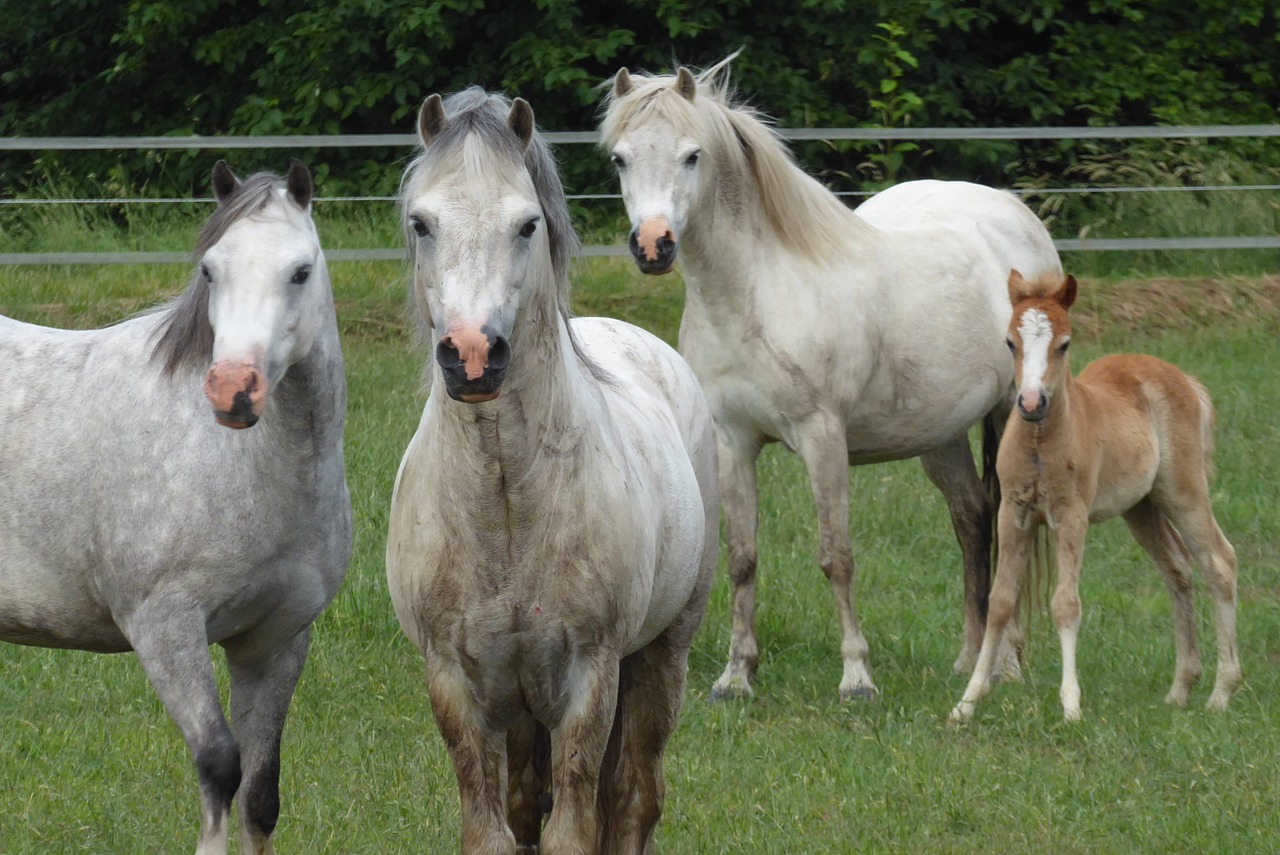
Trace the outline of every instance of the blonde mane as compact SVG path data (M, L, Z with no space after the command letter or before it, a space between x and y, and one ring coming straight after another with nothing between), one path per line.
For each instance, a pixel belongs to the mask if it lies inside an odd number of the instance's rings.
M611 149L628 129L653 120L668 122L677 134L691 136L731 179L718 182L717 194L727 204L741 209L749 200L744 199L740 184L749 180L755 187L755 200L785 246L818 259L847 250L849 228L873 231L872 227L856 215L826 188L798 167L782 139L757 109L735 100L727 68L737 53L696 74L697 91L692 101L682 95L677 87L677 74L631 74L632 89L620 98L609 88L601 128L603 146Z

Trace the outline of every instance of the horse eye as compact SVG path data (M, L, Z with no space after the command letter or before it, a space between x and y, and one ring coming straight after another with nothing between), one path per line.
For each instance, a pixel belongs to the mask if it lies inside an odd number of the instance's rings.
M688 155L685 161L685 165L689 167L695 166L698 161L700 153L699 151L694 151Z
M534 217L523 225L519 232L519 236L526 239L530 238L536 230L540 218Z
M420 237L425 237L430 234L430 230L424 221L417 217L410 218L410 224L415 233Z
M308 279L312 271L312 265L301 265L296 270L291 280L291 284L299 285L304 284Z
M212 277L207 265L201 264L199 269L202 277L207 281L211 281Z
M1006 338L1006 344L1011 353L1016 353L1016 344L1012 338Z
M1058 351L1061 354L1065 354L1067 351L1070 344L1070 339L1067 339L1059 346Z
M623 170L626 166L626 160L616 153L611 155L611 161L617 170Z

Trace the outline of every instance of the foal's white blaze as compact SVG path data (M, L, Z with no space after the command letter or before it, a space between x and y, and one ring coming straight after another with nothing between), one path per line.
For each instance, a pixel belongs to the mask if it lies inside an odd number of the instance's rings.
M1022 343L1022 369L1018 381L1018 394L1021 407L1028 412L1036 410L1046 387L1045 378L1047 373L1049 349L1053 341L1053 328L1047 315L1039 309L1029 309L1022 314L1019 325L1019 333Z

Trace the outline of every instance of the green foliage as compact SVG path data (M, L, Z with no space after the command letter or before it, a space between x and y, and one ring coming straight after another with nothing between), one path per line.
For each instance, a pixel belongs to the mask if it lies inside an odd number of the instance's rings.
M49 0L39 3L7 3L0 22L0 101L0 135L176 135L409 132L423 96L474 84L526 97L546 130L582 130L595 126L602 83L620 67L666 70L677 62L703 67L742 47L734 72L741 91L783 127L1272 122L1280 94L1280 58L1276 6L1264 0L1038 2L922 0L858 3L847 0L623 0L608 4L571 0L511 4L480 0L337 0L321 4L290 0L246 4L225 0ZM204 195L213 151L132 152L14 153L0 161L0 192L26 194L52 181L83 181L107 194ZM922 150L903 143L881 148L813 143L796 146L802 162L838 190L858 190L867 182L932 176L1011 184L1007 165L1043 156L1043 143L944 143ZM388 194L394 190L406 151L393 149L241 151L228 155L240 168L276 167L288 155L305 158L329 194ZM615 182L599 154L583 146L565 160L567 184L576 193L612 191ZM1263 165L1280 165L1280 153L1260 146Z

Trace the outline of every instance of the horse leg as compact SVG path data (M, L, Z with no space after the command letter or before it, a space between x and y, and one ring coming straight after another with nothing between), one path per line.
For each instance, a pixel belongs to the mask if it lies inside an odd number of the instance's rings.
M1013 518L1013 510L1003 506L998 513L999 550L996 575L990 595L983 639L970 679L962 698L952 710L948 720L956 724L973 718L978 702L988 693L1003 636L1012 619L1016 617L1020 589L1035 543L1036 529L1019 530Z
M1238 654L1236 628L1236 605L1238 564L1234 548L1224 536L1213 515L1206 492L1190 509L1178 510L1163 509L1180 535L1185 546L1200 568L1213 598L1218 661L1213 691L1206 705L1208 709L1220 711L1227 708L1231 697L1244 680Z
M1081 504L1068 507L1058 513L1057 553L1058 583L1051 602L1051 613L1059 635L1062 654L1062 677L1060 695L1065 721L1078 721L1081 717L1080 700L1081 696L1076 665L1076 650L1081 612L1078 588L1088 522L1088 508Z
M507 734L508 780L508 823L514 833L518 849L526 851L537 851L541 835L544 806L549 798L547 774L550 760L549 732L530 715L524 715L514 722Z
M818 553L819 564L830 583L836 603L841 627L843 671L839 692L841 700L873 699L878 693L869 672L869 649L856 616L853 591L855 569L849 532L849 484L847 440L842 420L821 413L804 425L799 437L799 450L807 468L818 517L819 546Z
M473 699L470 685L462 671L439 657L426 652L428 693L434 718L449 753L458 783L462 829L460 851L465 855L513 855L517 851L515 838L507 820L507 780L506 735L488 726Z
M652 852L654 830L661 816L665 799L664 760L665 747L676 726L684 692L689 641L678 642L669 631L622 661L618 705L620 736L617 762L614 768L602 770L602 803L610 808L603 813L605 828L603 852L621 855L647 855Z
M753 694L751 683L759 663L758 645L755 626L755 583L757 567L757 524L758 502L756 463L760 448L758 443L734 440L718 430L719 479L728 550L728 568L732 589L732 625L727 666L712 688L711 699L750 698Z
M597 802L604 756L614 722L618 697L619 663L613 651L597 650L589 659L579 653L579 664L573 670L579 675L576 684L567 689L570 704L551 733L553 807L542 837L542 850L550 855L595 855L600 852L602 824Z
M239 639L233 643L224 644L230 675L231 726L241 751L242 785L237 796L240 825L240 852L244 855L271 855L274 851L271 839L279 814L280 743L288 708L307 655L310 630L306 628L282 644L265 650L255 649L252 638Z
M1185 706L1191 689L1201 676L1202 666L1195 639L1195 622L1192 595L1193 586L1190 557L1166 518L1147 498L1127 512L1124 518L1134 538L1151 556L1162 576L1171 599L1175 634L1176 665L1172 686L1165 699L1166 703L1181 707Z
M967 435L961 435L944 445L919 456L924 472L946 500L956 538L961 546L964 568L964 618L961 650L953 665L955 673L972 672L984 636L990 586L993 521L996 513L993 497L989 496L975 467ZM1020 680L1021 676L1018 654L1021 643L1021 627L1015 610L1009 627L1001 638L995 673L1009 680Z
M192 755L197 773L202 803L201 826L196 855L226 855L231 803L241 780L240 756L236 742L223 714L212 670L203 616L172 602L150 601L136 609L121 625L168 714L178 727Z

